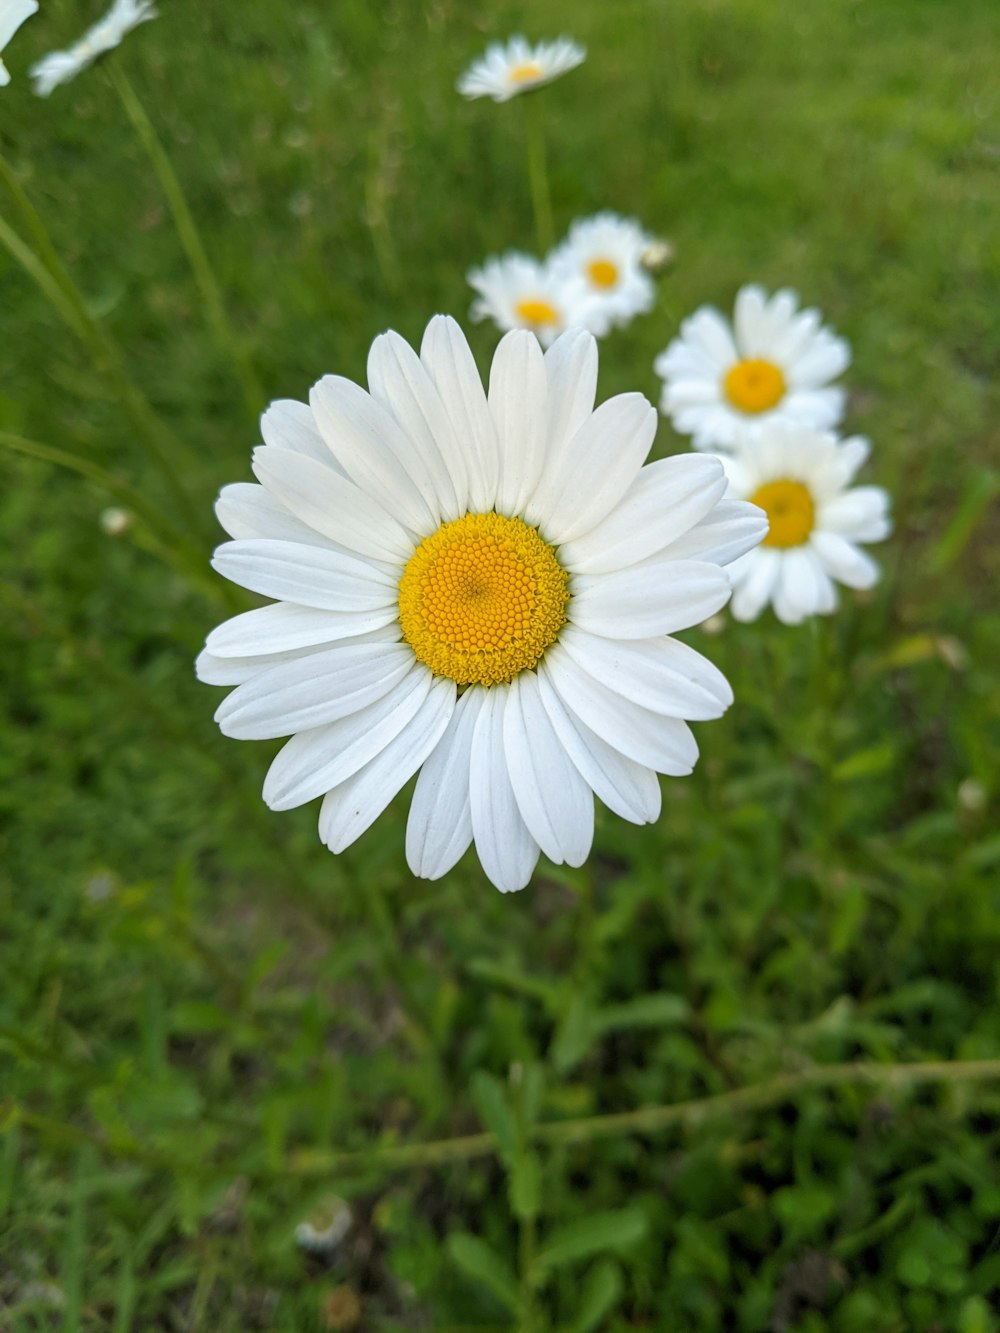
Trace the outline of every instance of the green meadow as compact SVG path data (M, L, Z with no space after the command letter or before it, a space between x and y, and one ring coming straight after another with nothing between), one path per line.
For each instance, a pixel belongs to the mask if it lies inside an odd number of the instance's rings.
M463 0L161 2L161 16L46 101L32 96L28 65L79 36L101 5L46 0L3 53L13 80L0 94L0 458L0 735L0 1328L14 1333L363 1332L1000 1333L1000 672L1000 391L1000 15L995 0ZM469 323L466 270L492 253L534 247L521 100L464 102L453 85L489 40L516 32L585 42L587 62L540 93L557 230L606 207L638 220L677 249L652 312L601 341L600 399L631 389L659 398L652 360L699 304L729 309L741 283L794 287L853 347L846 429L874 442L860 481L892 492L895 535L873 551L885 573L872 593L846 595L837 615L788 629L772 616L683 636L727 672L737 699L722 721L695 725L702 758L690 779L665 779L661 820L635 828L600 808L594 854L581 871L541 864L524 893L500 896L470 854L439 882L414 880L402 853L409 788L351 849L333 858L316 838L316 806L271 814L259 790L276 743L225 740L211 719L223 692L195 682L192 663L210 628L252 602L209 571L218 487L248 478L261 403L306 393L328 371L362 381L371 338L390 326L415 342L435 311L459 318L485 371L498 333ZM210 269L193 273L164 188L129 111L161 144L183 189ZM329 1214L349 1205L348 1233L326 1254L303 1249L295 1228ZM662 419L655 454L689 447Z

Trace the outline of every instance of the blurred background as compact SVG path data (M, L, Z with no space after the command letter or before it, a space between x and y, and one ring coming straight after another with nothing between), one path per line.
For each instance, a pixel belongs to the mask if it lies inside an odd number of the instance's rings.
M1000 548L998 460L1000 15L994 0L584 0L190 4L169 0L108 59L43 101L32 96L26 68L100 17L96 5L46 0L6 50L0 149L45 222L95 324L120 346L124 374L165 424L193 520L141 448L109 360L71 330L8 250L0 251L0 683L0 1328L15 1330L692 1330L993 1333L1000 1329L1000 1083L969 1079L956 1064L923 1081L816 1075L818 1067L1000 1058L1000 835L996 834ZM300 397L327 371L362 380L371 337L390 326L414 341L436 310L467 320L466 268L533 239L520 103L464 102L454 81L487 44L519 30L535 41L565 32L588 46L587 63L543 92L556 228L609 207L677 247L653 312L602 342L599 398L633 388L659 396L651 362L695 306L729 308L741 283L793 287L853 344L847 429L874 441L863 478L892 491L897 535L879 550L884 582L821 625L723 624L686 636L731 676L737 702L723 721L696 728L703 756L693 778L665 781L660 823L639 829L600 813L595 853L585 873L542 865L525 893L501 898L469 856L440 883L415 882L402 855L407 796L338 859L318 843L315 807L271 815L258 797L274 744L224 741L211 720L221 692L195 683L191 663L207 631L233 610L207 565L219 484L248 479L256 406L219 350L163 193L110 72L124 70L183 184L221 293L266 397ZM178 526L192 549L186 568L163 562L163 534L117 494L23 449L25 440L86 458ZM704 1099L657 1122L579 1129L581 1118ZM29 243L28 216L5 191L1 216ZM483 369L498 335L482 325L470 332ZM658 454L688 447L661 422Z

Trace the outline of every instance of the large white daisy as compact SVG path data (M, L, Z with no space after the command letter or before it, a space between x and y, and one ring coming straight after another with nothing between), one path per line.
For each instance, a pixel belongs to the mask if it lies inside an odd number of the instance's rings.
M651 310L655 296L655 285L641 261L654 239L635 221L606 210L590 218L574 222L565 241L551 254L549 262L553 271L567 280L582 279L592 299L591 331L601 334L612 326L626 326L636 315Z
M849 345L822 325L820 313L814 309L799 311L797 294L783 289L770 298L758 285L743 286L736 298L733 326L713 307L702 307L682 323L680 333L656 359L654 367L664 382L660 406L679 432L692 435L695 449L729 448L742 432L776 421L824 430L839 424L844 408L844 389L829 385L850 363Z
M127 33L140 24L154 19L158 15L152 0L115 0L108 12L69 49L49 53L30 69L36 95L47 97L58 86L71 80L103 54L117 47Z
M437 879L474 843L487 877L504 892L524 887L542 850L554 861L581 865L592 843L593 795L636 824L656 820L661 805L656 773L687 774L698 754L686 720L718 717L733 697L718 669L669 634L704 620L729 599L729 581L721 568L761 539L761 513L743 502L722 500L726 479L718 460L691 454L643 465L656 431L656 412L640 393L623 394L594 408L598 356L593 336L581 330L562 336L544 356L535 337L517 330L500 340L485 393L467 343L455 321L439 315L427 326L419 356L394 332L375 339L368 361L369 392L336 375L315 384L308 405L280 401L266 411L253 466L259 483L227 486L216 512L233 540L217 550L213 565L227 578L275 602L231 619L212 632L197 665L201 680L236 687L215 713L224 734L249 740L290 736L264 780L264 800L282 810L322 797L319 834L331 850L340 852L364 832L418 768L405 843L412 872Z
M879 567L860 546L885 539L891 531L888 493L877 486L849 486L869 454L869 443L860 436L840 441L833 435L775 422L757 434L745 436L730 455L720 456L730 484L729 496L748 500L766 513L770 529L762 544L733 563L728 571L734 587L731 611L736 620L755 620L769 602L782 622L796 625L812 615L832 612L837 607L837 583L856 589L870 588L879 578Z
M20 26L38 10L37 0L0 0L0 54L8 44ZM10 81L10 75L0 57L0 86L6 86Z
M585 327L598 334L606 325L596 309L596 304L581 275L557 270L553 265L523 253L511 251L502 256L489 258L481 267L472 269L467 274L468 282L478 294L470 309L470 317L476 321L490 317L503 332L522 327L534 333L543 346L548 346L561 333L572 327Z
M565 36L533 46L521 35L515 35L504 44L491 42L483 57L475 61L460 78L457 85L458 91L470 99L487 96L498 102L504 102L519 94L544 85L581 64L586 56L586 49Z

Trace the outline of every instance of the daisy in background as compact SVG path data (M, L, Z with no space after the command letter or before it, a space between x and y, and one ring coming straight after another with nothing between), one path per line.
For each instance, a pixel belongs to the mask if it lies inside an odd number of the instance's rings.
M0 54L9 43L20 26L38 10L37 0L0 0ZM9 85L10 75L0 57L0 86Z
M154 19L158 14L151 0L114 0L111 9L68 50L52 52L34 65L30 71L36 94L47 98L57 86L70 81L102 55L118 46L126 34L141 23Z
M469 99L488 96L496 102L504 102L519 94L544 85L581 64L586 56L586 49L565 36L533 46L520 34L510 38L506 44L494 43L489 45L484 56L473 63L457 82L457 90Z
M764 517L746 502L722 499L727 483L718 459L691 454L643 464L656 433L657 413L640 393L622 394L596 407L597 343L582 329L563 334L544 355L536 338L521 329L507 334L497 347L485 392L465 337L454 320L437 315L426 328L419 355L395 332L376 338L368 359L369 392L336 375L315 384L308 403L276 402L265 412L253 467L259 483L226 486L216 511L233 540L217 549L213 566L231 581L275 601L226 622L210 634L196 670L203 681L235 687L215 713L224 734L245 740L291 736L270 766L262 792L269 807L282 811L321 797L319 836L336 853L353 843L416 772L405 849L412 873L434 879L448 872L473 841L487 877L504 892L527 884L540 853L575 866L587 859L593 836L595 794L624 819L641 824L658 818L661 797L656 773L688 774L699 753L687 721L718 717L733 699L727 682L707 659L669 635L701 622L728 601L731 589L723 567L762 539Z
M467 273L467 281L479 295L470 308L470 317L477 322L490 317L501 331L526 329L534 333L544 347L548 347L558 335L571 327L580 326L597 333L607 328L592 294L581 275L559 271L550 263L516 251L511 251L502 256L489 258L481 267L472 269Z
M568 279L581 278L593 299L591 330L600 335L612 326L625 327L635 316L651 309L655 299L655 286L643 262L654 240L635 220L623 218L609 210L590 218L574 222L566 239L552 254L549 261L554 271Z
M797 294L783 289L770 298L758 285L743 286L737 295L733 326L715 308L704 306L683 322L680 334L653 363L664 384L660 406L679 432L692 435L695 449L729 449L748 426L753 429L777 421L824 430L837 426L844 410L844 389L829 385L850 363L849 345L822 325L820 313L813 309L799 311Z
M837 583L856 589L871 588L879 578L879 567L860 546L885 539L891 533L888 493L878 486L849 486L869 454L868 441L857 436L839 441L834 435L774 422L755 435L746 435L722 461L729 481L731 497L748 500L766 513L770 530L760 546L735 562L728 572L735 588L730 610L737 621L755 620L770 601L780 621L794 625L813 615L830 613L838 606Z

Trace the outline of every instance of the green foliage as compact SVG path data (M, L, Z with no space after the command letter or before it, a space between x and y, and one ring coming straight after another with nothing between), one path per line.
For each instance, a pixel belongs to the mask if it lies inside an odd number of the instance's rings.
M317 844L314 809L271 816L258 797L271 746L224 741L189 665L207 630L230 611L214 581L190 582L191 548L205 566L211 499L220 483L246 477L256 429L174 230L160 184L100 66L43 102L30 96L25 66L97 15L50 0L5 53L15 79L3 93L3 148L87 301L58 315L13 261L0 257L0 430L45 447L2 455L0 844L0 1328L115 1333L175 1329L299 1332L349 1326L375 1329L786 1330L790 1333L1000 1333L1000 1087L948 1067L929 1080L812 1077L832 1064L991 1061L999 1056L1000 839L996 833L1000 543L997 522L995 349L1000 345L994 0L898 0L516 3L168 4L117 53L184 187L227 312L269 397L300 396L329 370L360 380L370 338L390 325L414 340L431 312L467 310L466 269L493 251L532 246L518 107L460 101L453 81L490 37L570 31L589 45L587 64L544 93L556 224L610 206L670 237L679 252L654 312L602 344L601 393L658 388L651 361L697 304L727 304L742 281L794 286L853 342L848 426L874 440L867 478L892 490L898 535L882 549L884 582L825 623L790 631L769 620L690 638L730 675L738 701L724 720L698 729L703 758L691 779L665 781L662 820L639 829L599 812L596 855L582 872L544 866L525 894L502 899L468 858L439 884L414 883L402 858L406 794L356 846L334 859ZM143 408L124 415L110 370L81 339L88 318L117 340L127 375L177 437L196 522L138 445ZM297 1247L294 1229L333 1193L351 1202L352 1229L328 1255ZM151 507L115 538L98 517L132 485ZM658 1127L591 1118L690 1102ZM86 454L89 481L53 467L45 448ZM28 238L31 220L4 196L2 216ZM484 365L495 333L479 327L472 342ZM658 452L685 447L663 423Z

